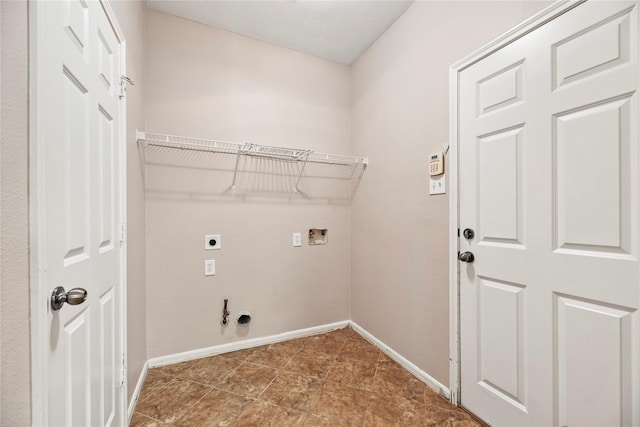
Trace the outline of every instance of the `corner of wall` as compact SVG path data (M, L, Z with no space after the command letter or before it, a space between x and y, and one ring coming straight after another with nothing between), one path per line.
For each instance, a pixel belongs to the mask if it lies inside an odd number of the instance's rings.
M126 75L135 81L135 86L130 87L127 92L127 125L126 136L127 158L127 362L128 384L138 384L143 373L147 358L146 335L146 275L145 230L146 226L144 200L144 188L140 158L136 140L136 130L144 130L144 95L146 74L144 69L146 44L145 36L146 16L146 7L143 1L112 1L111 5L126 39ZM128 390L128 400L134 399L134 388L130 386Z

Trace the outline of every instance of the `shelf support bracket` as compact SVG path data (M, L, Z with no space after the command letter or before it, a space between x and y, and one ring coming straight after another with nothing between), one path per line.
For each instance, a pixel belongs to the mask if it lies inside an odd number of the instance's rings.
M235 168L233 177L233 181L231 186L230 189L232 190L236 190L236 182L238 167L239 163L239 159L242 153L242 148L239 148L236 157Z
M308 158L308 154L310 153L307 153L307 154L304 158L303 162L302 167L299 174L295 185L293 190L294 192L298 192L299 190L298 186L300 182L306 166Z

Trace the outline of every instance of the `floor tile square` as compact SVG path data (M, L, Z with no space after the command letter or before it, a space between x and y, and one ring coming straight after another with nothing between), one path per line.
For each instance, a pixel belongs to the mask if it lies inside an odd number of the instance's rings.
M215 386L227 376L243 362L240 359L225 354L198 359L191 361L182 369L175 372L175 376L181 378L201 383L206 385Z
M353 329L350 327L346 327L330 332L330 333L334 338L339 339L349 340L350 339L362 339L362 336Z
M250 406L234 426L237 427L282 427L297 426L300 420L303 418L304 414L294 410L273 405L263 401L258 401Z
M143 415L147 416L165 423L169 423L177 420L199 400L212 390L213 388L193 382L181 379L175 378L167 386L160 389L146 398L138 401L135 411Z
M326 381L333 381L355 388L363 390L371 390L374 380L376 369L376 364L367 360L361 361L357 360L343 361L339 360L333 363L325 378Z
M385 420L400 425L431 425L426 423L424 417L426 410L426 406L422 403L411 400L399 395L391 395L381 396L373 393L367 411L373 415L374 419ZM445 421L449 418L444 416L441 421L439 418L436 422Z
M319 335L308 337L302 352L320 354L327 356L336 356L346 341L341 337L335 337L331 334L322 334L324 335Z
M254 399L248 398L235 394L216 389L214 389L199 401L182 417L178 421L173 424L177 427L188 427L217 426L221 427L232 426L249 406L254 403Z
M335 356L329 356L322 354L318 354L303 350L295 356L284 366L283 370L286 371L314 377L321 379L325 377L335 360Z
M368 362L374 364L376 364L380 355L380 350L368 342L364 341L348 340L343 346L338 354L337 360L342 361L353 361Z
M164 425L164 424L158 421L136 412L132 416L131 421L128 427L160 427Z
M363 417L369 401L369 393L337 383L331 382L325 382L318 403L309 409L312 414L331 419L342 419L345 424L354 425L359 425Z
M245 362L232 372L223 380L218 384L217 388L244 396L248 397L257 398L263 392L276 376L278 371L272 368L247 362Z
M257 347L247 359L247 361L253 363L280 369L302 349L303 343L295 340L297 342L292 341Z
M145 380L143 388L138 398L138 401L146 399L157 391L168 386L175 378L166 374L159 368L154 369L150 369Z
M260 399L276 405L300 411L305 411L317 403L320 397L322 388L322 383L319 379L291 373L281 372L260 397Z
M321 415L309 413L300 421L299 425L306 427L370 427L362 423L364 417L359 414L355 417L346 417L338 414L328 415Z

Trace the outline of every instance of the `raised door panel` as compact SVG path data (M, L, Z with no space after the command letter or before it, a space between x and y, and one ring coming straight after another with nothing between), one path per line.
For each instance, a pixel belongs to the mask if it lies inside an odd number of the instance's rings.
M630 137L631 133L630 96L625 96L603 101L554 116L555 174L555 218L556 248L590 254L605 253L631 254L631 205L637 196L631 194L631 168L637 166L631 156Z
M115 231L114 227L115 209L115 192L114 155L115 141L114 122L112 116L100 104L98 110L98 137L96 150L98 165L97 183L98 211L99 234L98 243L99 252L103 253L114 249Z
M99 79L109 93L112 94L116 83L114 77L114 61L112 45L112 37L105 36L102 31L98 30L98 64L97 62Z
M523 125L520 125L478 137L477 150L477 176L478 228L480 244L523 246L523 175L522 171L523 135Z
M64 76L63 80L64 90L63 109L66 117L61 124L63 128L63 146L59 148L63 151L62 156L64 160L63 176L63 202L64 218L66 222L64 229L66 235L65 242L66 250L63 263L67 266L87 259L90 255L90 194L89 190L90 178L88 173L89 163L89 151L88 142L90 138L89 109L89 95L85 85L72 71L66 67L62 69Z
M526 411L526 402L525 343L524 339L525 321L525 286L493 279L478 277L478 317L477 321L478 351L478 383L490 393L508 402L520 410Z
M100 325L99 330L101 331L99 339L100 367L101 374L100 377L101 385L99 393L100 417L99 426L108 426L112 425L116 412L115 391L119 385L117 383L117 370L118 362L115 356L117 352L115 340L116 333L115 328L115 306L114 289L112 288L99 298L99 310L98 321Z
M89 12L87 3L83 0L65 0L63 25L66 33L72 43L77 49L81 56L84 56L88 54L88 42L89 20Z
M630 13L633 8L629 8L570 36L552 45L553 75L553 84L554 89L583 79L629 62L631 55L630 48L631 44L630 19Z
M476 84L477 115L479 116L505 108L513 104L523 100L523 67L524 61L518 61L518 62L496 72L478 81Z
M556 426L578 426L582 425L603 426L623 426L632 425L632 406L630 401L632 394L633 364L632 337L639 332L632 329L632 316L636 310L572 296L555 294L555 302L556 396Z
M86 309L77 315L65 325L63 330L64 354L65 363L64 370L65 406L64 410L65 418L65 425L76 426L91 425L91 368L90 363L91 359L90 332L90 310Z

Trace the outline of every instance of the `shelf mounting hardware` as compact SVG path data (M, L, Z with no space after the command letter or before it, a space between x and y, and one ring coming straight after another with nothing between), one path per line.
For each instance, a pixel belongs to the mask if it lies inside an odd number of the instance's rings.
M123 74L120 78L120 92L119 99L121 99L125 98L127 84L130 84L131 86L135 86L135 84L133 80L127 76Z

